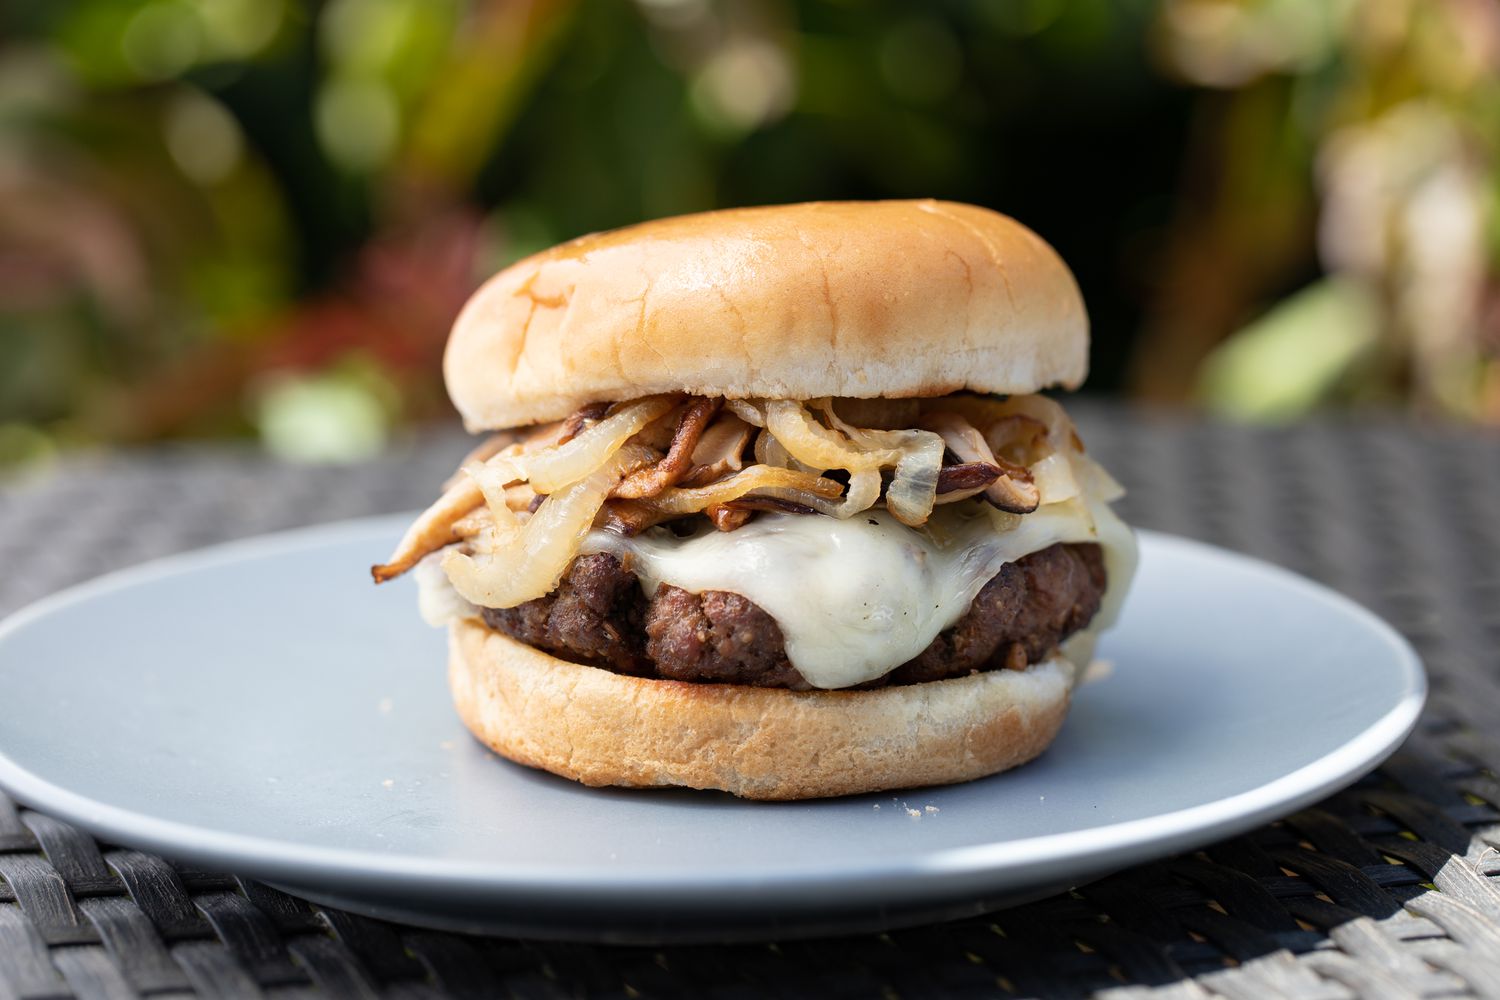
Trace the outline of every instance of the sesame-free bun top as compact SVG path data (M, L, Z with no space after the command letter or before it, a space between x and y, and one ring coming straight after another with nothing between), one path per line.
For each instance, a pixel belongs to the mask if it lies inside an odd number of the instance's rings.
M561 418L584 404L672 391L736 398L929 397L962 390L1008 394L1079 385L1087 371L1088 326L1082 299L1070 271L1047 242L1007 216L968 204L923 200L819 203L727 210L664 219L577 239L524 259L494 276L472 297L456 321L443 363L449 394L471 430L505 428Z

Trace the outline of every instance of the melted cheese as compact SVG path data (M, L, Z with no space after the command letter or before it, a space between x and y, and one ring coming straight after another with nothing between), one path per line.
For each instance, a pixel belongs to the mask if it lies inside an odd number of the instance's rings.
M460 595L441 567L442 553L437 551L423 558L414 568L413 575L417 586L419 613L427 624L436 627L446 626L454 622L481 616L479 608Z
M586 537L581 552L611 552L632 568L649 596L664 582L696 594L713 589L741 594L772 615L782 630L789 659L814 688L847 688L879 677L918 654L944 629L964 615L982 586L1006 564L1058 542L1099 542L1104 552L1108 583L1099 612L1086 628L1063 643L1059 651L1081 668L1089 662L1098 633L1115 621L1136 565L1135 536L1107 505L1122 492L1101 468L1082 455L1073 455L1044 490L1044 505L1027 516L1007 515L979 502L940 507L923 529L905 527L883 510L871 509L845 520L813 515L763 515L731 533L707 528L685 538L661 528L631 539L595 529ZM480 610L457 593L434 554L417 565L415 574L423 617L434 626L478 616Z
M1099 541L1111 549L1133 550L1133 539L1102 503L1077 498L1046 505L1024 517L1003 514L979 503L940 508L922 530L904 526L883 510L868 510L845 520L809 515L764 515L731 533L708 529L684 538L660 529L631 539L596 530L585 540L583 552L612 552L633 569L649 595L663 582L694 593L716 589L741 594L765 610L781 626L789 659L813 687L829 689L849 687L875 679L920 653L944 629L964 614L981 588L1005 564L1058 542ZM1111 590L1120 592L1129 575L1129 551L1120 551L1110 559ZM1101 531L1095 520L1099 510L1121 531Z

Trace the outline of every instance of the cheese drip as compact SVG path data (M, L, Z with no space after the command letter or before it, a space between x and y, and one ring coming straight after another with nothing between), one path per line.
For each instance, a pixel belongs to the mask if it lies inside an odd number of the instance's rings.
M1108 581L1099 611L1087 627L1064 642L1059 651L1081 668L1089 662L1098 633L1115 622L1136 566L1135 536L1107 505L1124 491L1096 463L1080 453L1057 453L1033 467L1043 504L1027 516L1008 515L978 501L939 507L925 526L916 529L899 523L883 509L870 509L847 519L816 515L766 514L729 533L702 526L694 536L682 537L663 527L631 539L598 529L588 532L579 552L614 554L636 573L647 596L664 583L695 593L716 590L741 594L771 615L782 629L789 659L813 687L831 689L854 686L879 677L919 654L943 630L963 616L980 590L1004 565L1056 543L1097 542L1103 551ZM477 617L480 609L459 595L434 554L416 567L422 614L434 626Z
M789 660L814 688L842 689L876 679L920 653L942 630L963 616L982 587L1003 565L1059 542L1100 542L1106 546L1111 592L1123 592L1133 561L1133 539L1103 503L1080 497L1045 505L1026 516L1007 515L979 503L940 508L924 528L905 527L884 510L869 510L845 520L816 515L767 514L729 533L708 529L684 538L660 529L630 539L596 529L585 541L582 551L613 553L637 574L647 595L664 583L695 593L718 589L742 595L773 616L782 630ZM1101 628L1116 608L1101 608ZM1111 524L1095 524L1101 513Z

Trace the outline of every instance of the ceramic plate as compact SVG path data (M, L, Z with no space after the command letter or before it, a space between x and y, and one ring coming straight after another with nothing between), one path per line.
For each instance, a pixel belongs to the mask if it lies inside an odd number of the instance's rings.
M409 518L395 517L327 526L233 544L140 567L52 596L0 625L0 783L19 800L80 825L105 840L264 880L318 901L410 923L529 936L628 941L748 938L829 933L962 916L1048 893L1151 858L1244 831L1317 800L1377 765L1413 727L1425 694L1423 671L1409 645L1373 615L1323 587L1249 558L1165 535L1143 533L1141 570L1121 621L1099 650L1112 669L1081 687L1060 738L1039 761L971 784L817 802L766 804L689 791L593 790L498 759L469 738L449 707L442 635L418 620L410 581L374 588L365 567L388 552Z

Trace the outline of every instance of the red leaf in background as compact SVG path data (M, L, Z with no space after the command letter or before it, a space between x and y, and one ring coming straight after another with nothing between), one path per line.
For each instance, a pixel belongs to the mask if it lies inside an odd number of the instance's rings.
M242 403L246 390L258 377L277 371L316 372L354 354L377 361L402 391L402 405L415 416L432 415L432 400L442 399L440 368L442 352L451 324L475 284L482 220L474 209L464 206L421 213L416 223L383 233L360 251L350 275L333 289L309 299L265 327L231 343L212 343L148 382L132 387L112 408L125 437L141 439L182 432L203 415Z

